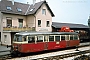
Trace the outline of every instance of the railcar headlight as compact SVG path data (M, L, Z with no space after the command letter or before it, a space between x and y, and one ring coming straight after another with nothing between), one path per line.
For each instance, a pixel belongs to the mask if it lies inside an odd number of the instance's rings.
M17 45L16 48L17 49L18 49Z
M12 47L18 49L18 46L14 46Z

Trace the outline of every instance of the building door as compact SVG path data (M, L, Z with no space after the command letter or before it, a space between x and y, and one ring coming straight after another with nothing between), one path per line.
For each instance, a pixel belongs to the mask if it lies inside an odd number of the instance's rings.
M18 20L19 24L19 28L22 28L23 26L23 19L20 19Z
M11 18L7 18L7 27L12 27L12 19Z

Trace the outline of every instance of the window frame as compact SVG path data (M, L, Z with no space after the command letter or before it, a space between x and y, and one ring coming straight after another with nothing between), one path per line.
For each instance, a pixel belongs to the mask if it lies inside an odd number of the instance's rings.
M78 36L79 35L74 35L73 37L73 41L74 40L78 40ZM77 39L76 39L76 38L77 38Z
M12 10L11 6L6 6L7 11L8 10Z
M61 36L60 35L55 35L55 41L59 42L58 41L61 41ZM56 39L57 36L59 36L59 40L57 41Z
M37 38L37 42L36 40L37 44L39 42L44 42L44 36L45 35L38 35ZM39 37L42 36L42 38L43 40L38 40L38 37Z
M65 40L68 41L70 40L70 35L65 35ZM68 40L67 38L68 36Z
M27 39L28 43L35 43L35 36L28 36ZM29 42L29 37L32 38L30 37L34 37L34 40L30 41Z
M8 27L12 27L12 18L10 17L6 17L6 23L7 21L6 26ZM8 22L11 21L11 23Z
M45 15L46 15L46 9L42 9L42 14Z
M62 40L62 36L64 36L64 39L63 39L65 42L65 35L61 35L61 42Z
M46 21L46 27L50 27L50 21Z
M73 35L72 35L70 35L70 40L71 40L75 40L74 39ZM72 39L71 38L71 37L72 36Z
M41 27L41 20L39 18L38 23L38 27Z
M22 12L22 9L21 8L17 8L18 13L19 12Z
M54 37L53 41L50 41L50 38L48 37L49 38L49 42L54 42L55 40L55 36L54 35L50 35L48 36L53 36Z
M19 19L18 17L18 22L19 26L17 27L22 28L24 24L24 22L23 24L24 20L25 19Z

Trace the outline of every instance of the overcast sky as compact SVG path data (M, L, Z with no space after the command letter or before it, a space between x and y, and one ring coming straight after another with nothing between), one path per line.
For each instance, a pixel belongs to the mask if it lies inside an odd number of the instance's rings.
M51 9L55 15L55 18L54 16L52 21L55 22L69 23L81 24L88 25L88 19L90 15L90 0L46 0L48 3ZM33 2L33 0L15 0L16 2L20 2L25 3L29 2L29 4L32 4ZM39 2L44 0L36 0L36 2Z

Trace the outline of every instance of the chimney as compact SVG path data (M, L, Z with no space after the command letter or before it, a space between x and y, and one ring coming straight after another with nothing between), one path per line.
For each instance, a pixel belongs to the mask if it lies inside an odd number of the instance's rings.
M33 7L35 4L36 0L33 0Z
M26 3L29 4L29 2Z
M8 0L6 1L11 1L14 6L14 0Z

